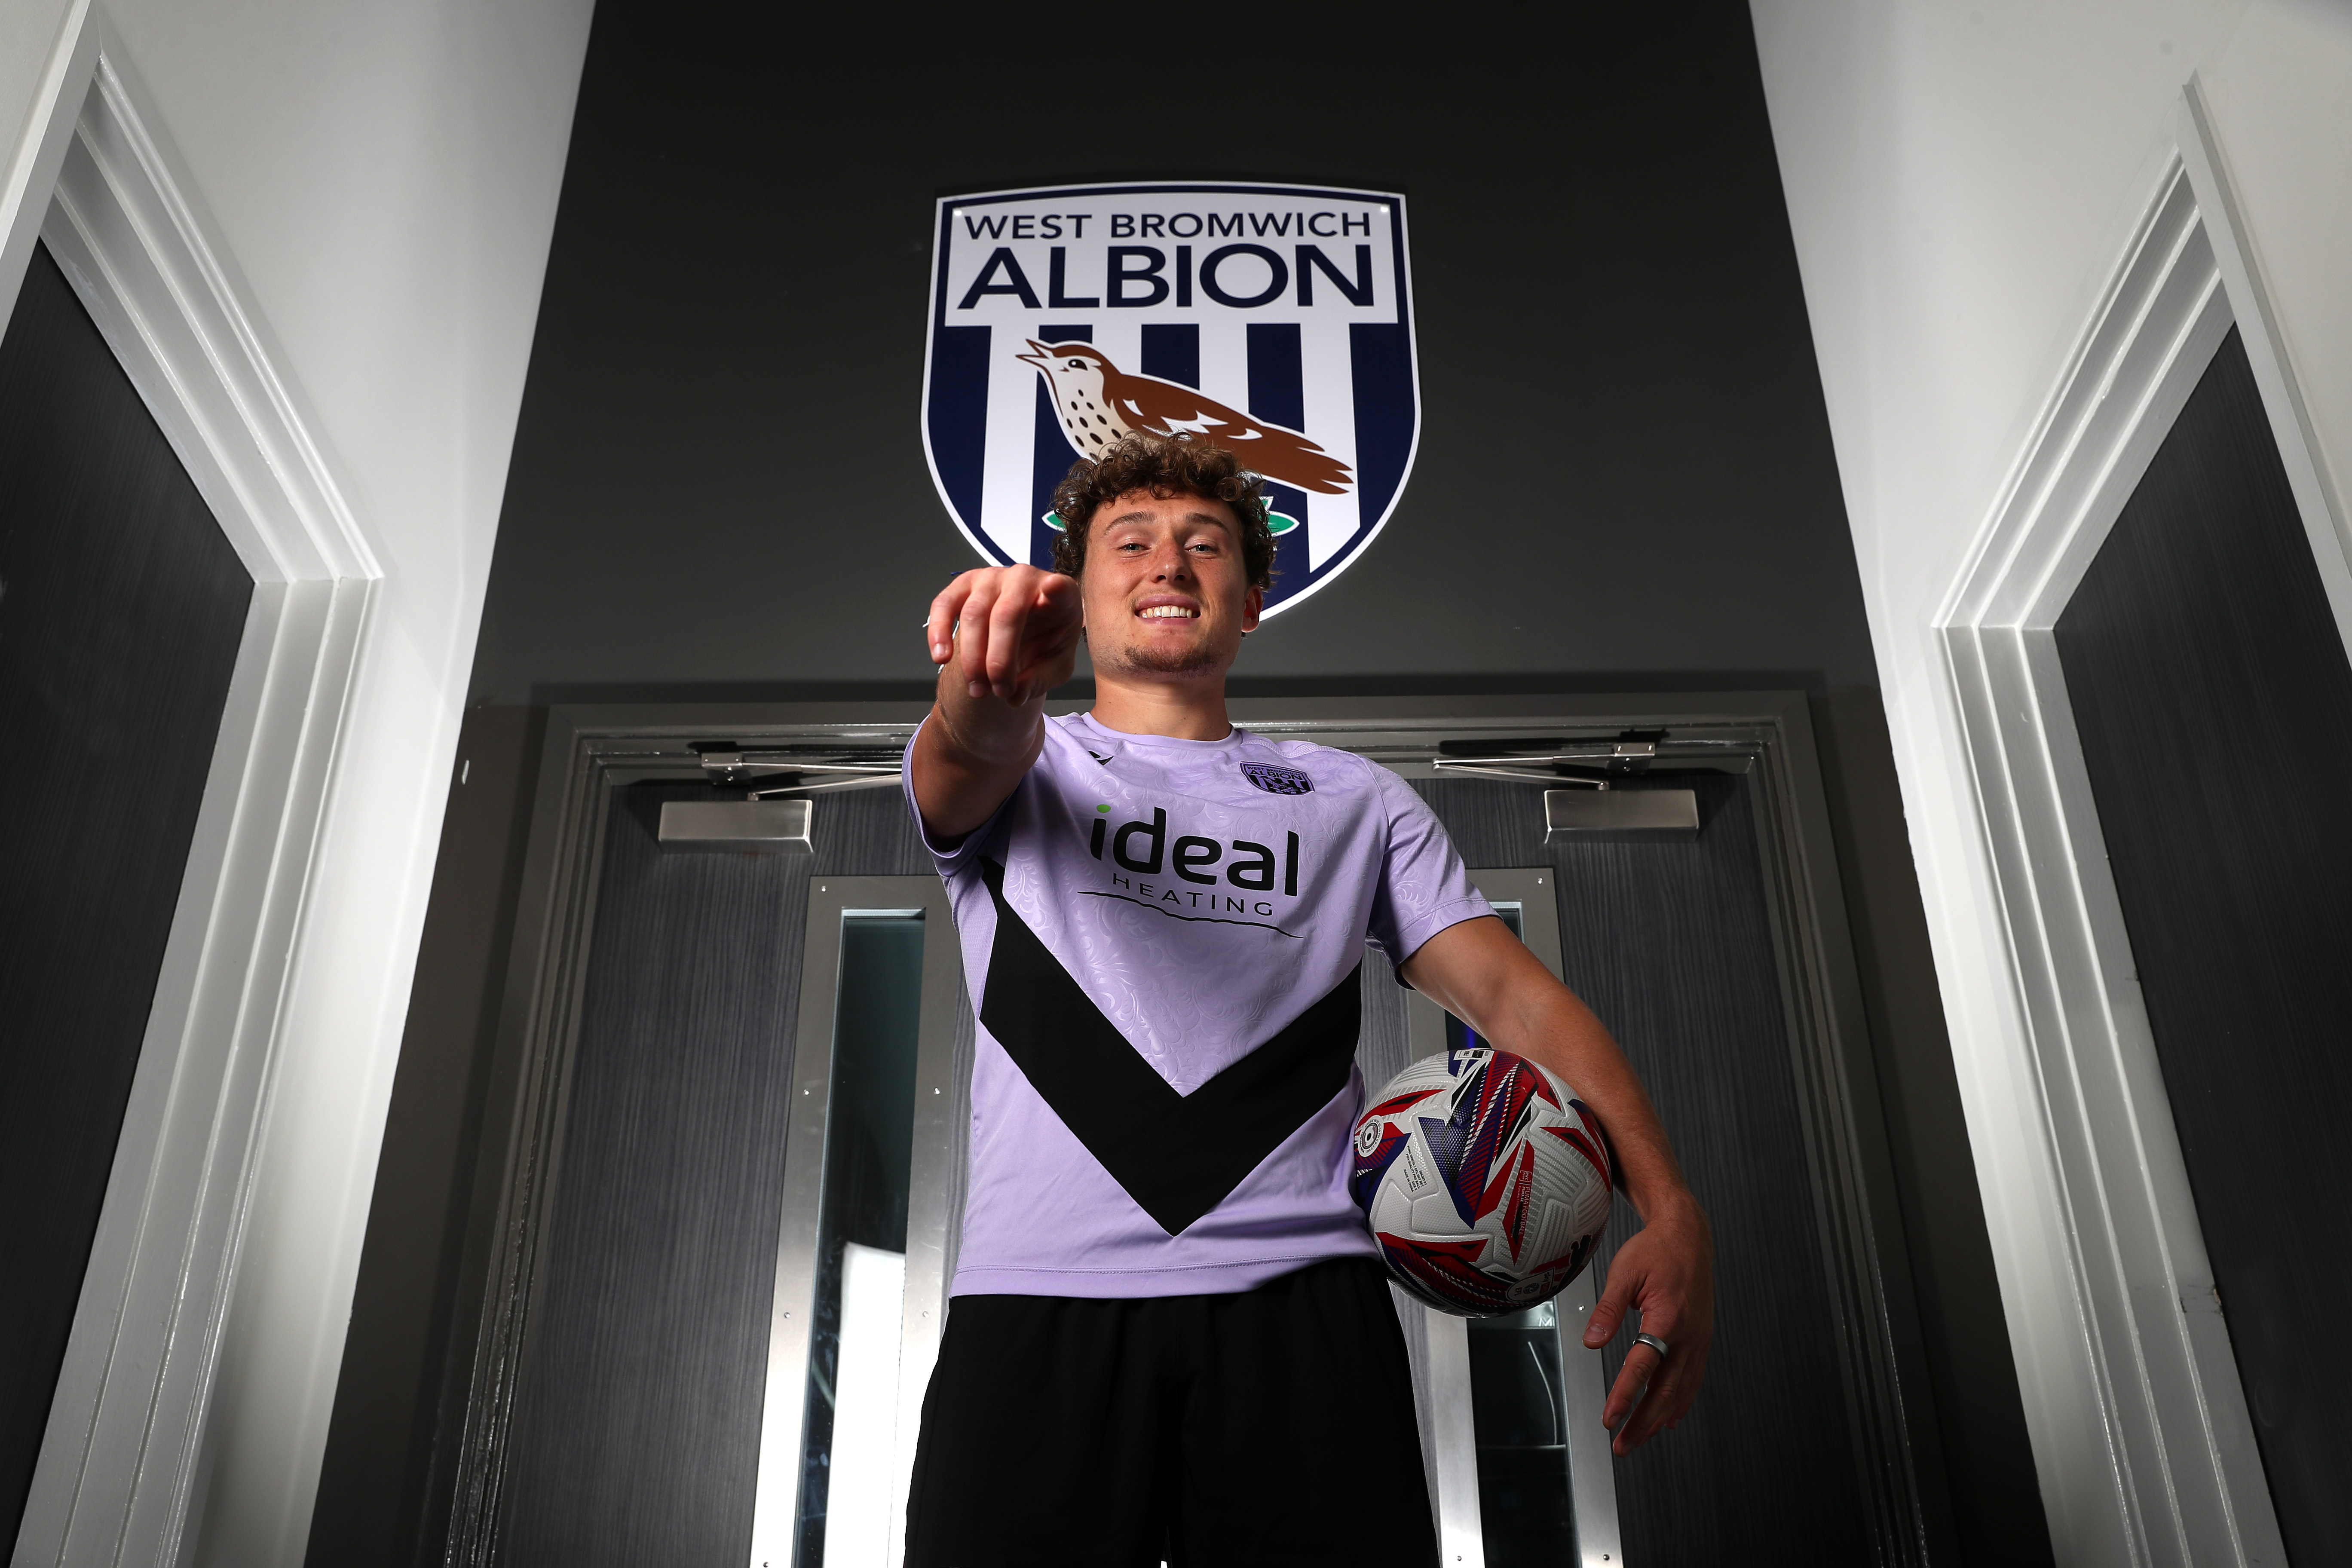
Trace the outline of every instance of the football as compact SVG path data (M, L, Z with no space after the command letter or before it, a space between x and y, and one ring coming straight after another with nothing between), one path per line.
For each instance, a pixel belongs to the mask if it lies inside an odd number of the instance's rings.
M1520 1310L1557 1295L1587 1266L1608 1218L1613 1185L1611 1160L1596 1118L1562 1081L1533 1061L1480 1047L1429 1056L1411 1065L1380 1090L1354 1130L1351 1190L1392 1276L1403 1289L1433 1307L1458 1316L1483 1317Z

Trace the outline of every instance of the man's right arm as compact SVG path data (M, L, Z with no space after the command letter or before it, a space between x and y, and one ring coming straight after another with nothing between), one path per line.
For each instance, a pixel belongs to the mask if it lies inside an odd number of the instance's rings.
M943 847L959 841L988 821L1022 781L1042 749L1045 695L1072 676L1083 621L1077 583L1069 577L1025 566L977 569L961 574L933 602L926 626L930 656L940 668L934 709L917 738L909 765L916 804L930 840Z

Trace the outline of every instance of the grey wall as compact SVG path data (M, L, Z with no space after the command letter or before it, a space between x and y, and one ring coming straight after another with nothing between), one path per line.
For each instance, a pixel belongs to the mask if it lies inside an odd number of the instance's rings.
M1746 13L1742 6L1567 8L1402 34L1326 7L1307 21L1253 11L1244 35L1181 23L1153 34L1090 16L1083 30L973 8L931 23L878 10L869 25L799 26L803 11L606 3L597 15L479 646L465 750L488 789L457 788L410 1024L380 1185L311 1553L315 1562L398 1562L426 1547L446 1469L449 1324L474 1310L455 1231L477 1198L471 1151L504 952L487 952L512 889L534 711L553 701L916 697L930 684L916 621L932 593L975 561L931 489L918 426L932 204L939 194L1055 181L1182 174L1360 184L1408 194L1425 421L1414 475L1386 531L1341 579L1251 638L1233 686L1242 695L1797 688L1811 693L1903 1194L1936 1406L1924 1458L1949 1479L1949 1549L1964 1562L2047 1562L2049 1553L1957 1096Z
M933 199L941 192L1160 173L1362 183L1408 193L1426 422L1414 476L1387 531L1339 583L1254 637L1238 677L1249 692L1543 680L1873 686L1874 673L1743 10L1665 8L1612 37L1556 21L1435 44L1312 26L1258 32L1244 59L1182 85L1154 83L1139 40L1091 51L994 28L819 36L779 23L679 26L673 7L607 5L598 17L475 671L474 702L919 690L929 668L914 623L934 591L977 560L951 526L926 473L918 423ZM1192 33L1161 47L1215 48Z

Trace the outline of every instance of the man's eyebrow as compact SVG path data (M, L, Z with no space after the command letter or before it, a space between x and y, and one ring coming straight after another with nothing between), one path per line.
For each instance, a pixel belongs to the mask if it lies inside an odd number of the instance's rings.
M1128 523L1148 525L1155 520L1149 511L1136 510L1106 520L1101 526L1106 530ZM1184 522L1196 524L1208 524L1233 532L1233 526L1226 519L1205 511L1196 511L1185 514Z

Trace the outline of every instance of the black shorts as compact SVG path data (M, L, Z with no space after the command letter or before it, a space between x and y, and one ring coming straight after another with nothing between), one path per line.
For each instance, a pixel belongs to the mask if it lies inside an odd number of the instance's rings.
M1134 1568L1343 1563L1352 1568L1431 1568L1437 1557L1404 1342L1382 1268L1368 1259L1341 1259L1313 1266L1247 1292L1126 1300L979 1294L954 1299L926 1398L908 1505L906 1568Z

